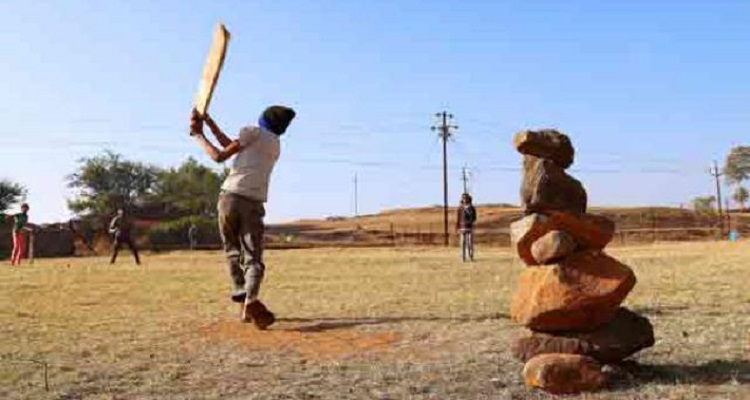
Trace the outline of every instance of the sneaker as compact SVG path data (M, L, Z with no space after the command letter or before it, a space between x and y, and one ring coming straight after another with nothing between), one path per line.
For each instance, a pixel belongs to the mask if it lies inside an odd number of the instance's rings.
M263 303L258 300L255 300L245 304L242 319L245 322L252 322L260 330L264 330L275 322L275 317L273 313L269 311Z
M244 303L247 296L247 292L243 289L239 289L232 292L231 296L231 300L236 303Z

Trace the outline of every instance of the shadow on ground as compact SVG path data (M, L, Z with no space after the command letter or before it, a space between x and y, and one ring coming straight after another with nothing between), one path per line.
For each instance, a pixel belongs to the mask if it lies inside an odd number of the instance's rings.
M661 364L657 365L640 364L633 362L622 364L628 377L619 382L618 386L639 386L645 384L680 385L712 385L737 384L750 384L750 360L713 360L698 365Z
M509 315L501 313L497 313L482 316L468 317L408 317L358 318L347 319L337 318L282 318L277 321L284 322L301 324L293 327L286 327L278 330L302 332L321 332L331 330L353 328L351 327L378 325L385 324L394 324L406 322L433 322L456 323L481 322L491 320L505 320L510 319Z
M677 314L683 311L687 311L691 308L687 306L672 305L674 306L664 305L654 307L646 306L638 306L632 307L632 311L639 314L654 315L664 315Z

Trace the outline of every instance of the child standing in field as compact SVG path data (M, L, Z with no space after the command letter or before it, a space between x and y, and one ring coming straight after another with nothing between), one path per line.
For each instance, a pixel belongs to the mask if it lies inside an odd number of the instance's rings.
M457 211L457 230L460 236L460 240L462 255L462 261L467 262L467 255L470 261L474 262L474 242L473 227L476 220L476 211L472 203L472 198L468 193L464 193L462 196L460 205Z
M21 205L21 212L16 214L5 217L9 220L12 220L13 226L12 230L13 248L11 255L11 265L20 265L22 257L24 256L26 249L26 234L24 231L28 224L28 214L29 208L28 204L25 203Z
M201 117L195 109L191 116L190 133L214 161L219 162L235 157L230 172L223 184L218 203L218 220L233 291L231 297L233 301L244 304L242 318L243 322L253 322L258 329L265 329L275 321L275 317L258 298L265 271L263 256L264 217L270 176L280 154L280 138L296 115L293 109L282 106L271 106L266 109L259 119L258 125L241 128L237 139L229 139L210 116ZM203 127L204 120L223 149L216 148L204 135Z

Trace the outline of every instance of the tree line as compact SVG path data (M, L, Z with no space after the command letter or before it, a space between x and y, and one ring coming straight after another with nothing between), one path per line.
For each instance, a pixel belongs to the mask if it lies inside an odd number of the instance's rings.
M68 201L68 207L78 217L68 223L68 227L84 237L87 243L93 243L106 234L109 220L120 207L136 219L154 221L145 232L149 241L170 244L182 243L189 227L195 225L204 239L214 241L218 240L215 224L216 207L221 185L229 169L215 170L198 163L194 158L189 158L177 167L161 168L151 164L126 159L120 154L110 151L105 151L100 154L79 160L78 168L66 178L68 187L74 191L74 198ZM7 180L0 180L0 214L23 202L27 192L23 185Z
M750 198L750 194L744 184L746 181L750 180L750 146L737 146L732 148L726 158L723 170L723 174L726 184L733 189L730 197L744 210L746 210L746 204ZM717 205L717 199L715 195L697 197L692 200L692 206L696 211L705 212L713 212Z
M194 158L189 158L178 167L165 169L140 162L125 159L119 154L107 151L100 155L80 160L80 165L77 171L68 176L68 186L75 191L76 197L67 203L70 210L81 216L109 215L120 207L133 214L161 219L191 216L214 216L221 184L229 170L217 171L200 164Z

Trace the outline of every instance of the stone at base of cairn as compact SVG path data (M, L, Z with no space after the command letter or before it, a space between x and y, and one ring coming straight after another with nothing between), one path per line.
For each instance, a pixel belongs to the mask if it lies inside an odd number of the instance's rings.
M605 387L607 381L606 376L602 371L602 365L594 359L586 356L567 354L543 354L533 358L526 363L523 370L524 380L527 386L540 389L553 394L573 394L599 390Z
M557 353L576 354L589 356L604 364L618 363L642 349L653 346L655 340L652 326L648 319L625 308L620 308L614 320L595 331L589 332L566 332L554 334L534 332L515 340L512 346L512 351L515 357L524 362L540 354Z

